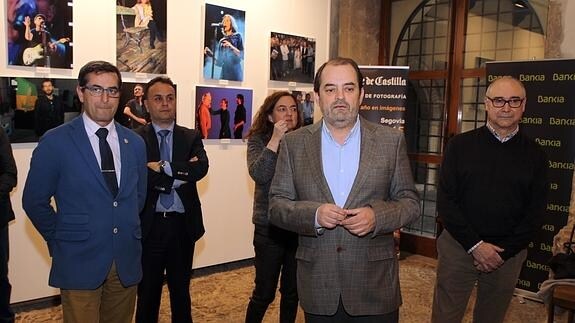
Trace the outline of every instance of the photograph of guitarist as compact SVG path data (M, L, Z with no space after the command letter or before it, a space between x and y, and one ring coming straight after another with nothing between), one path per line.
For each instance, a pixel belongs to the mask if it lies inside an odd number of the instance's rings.
M28 48L24 50L22 58L24 65L31 66L54 67L51 61L53 58L64 57L66 52L66 48L65 43L69 42L70 38L61 38L57 40L53 38L51 34L46 28L46 16L43 14L36 14L33 19L34 28L30 26L32 22L29 16L24 18L25 32L24 37L29 43Z

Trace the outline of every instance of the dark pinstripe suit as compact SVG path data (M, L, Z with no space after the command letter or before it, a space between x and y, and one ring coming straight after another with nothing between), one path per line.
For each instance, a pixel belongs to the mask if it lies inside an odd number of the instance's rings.
M335 203L322 170L321 122L300 129L289 134L282 140L275 175L270 192L270 220L272 224L299 233L299 245L296 256L298 263L298 291L302 308L309 314L330 315L335 313L341 298L346 311L352 315L379 315L397 310L401 303L398 273L398 264L395 254L392 232L419 217L419 201L413 182L402 133L393 129L374 124L361 118L361 154L358 172L344 208L357 208L370 204L375 212L376 224L375 231L363 237L354 236L341 226L318 235L315 228L315 212L322 203Z

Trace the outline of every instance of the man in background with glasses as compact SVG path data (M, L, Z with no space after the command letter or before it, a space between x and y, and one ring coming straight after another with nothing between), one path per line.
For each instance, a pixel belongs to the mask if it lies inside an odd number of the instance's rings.
M546 203L547 185L546 174L548 161L544 152L539 145L522 134L519 123L525 110L526 94L523 84L515 78L504 76L491 83L486 92L485 102L487 121L485 126L456 136L450 140L444 155L438 188L437 201L438 216L444 228L437 240L438 259L437 274L432 313L432 322L440 323L461 322L472 290L477 283L477 298L473 315L473 322L503 322L520 272L527 253L527 247L541 222Z
M112 121L119 104L121 77L119 70L108 62L92 61L81 68L78 78L77 94L83 106L83 113L75 119L45 133L34 150L23 194L23 207L33 224L47 242L52 262L49 285L61 289L64 322L90 323L105 322L130 323L132 319L135 303L137 285L142 277L141 257L142 251L139 213L145 202L147 180L145 142L135 133ZM55 208L51 203L52 197L55 202Z

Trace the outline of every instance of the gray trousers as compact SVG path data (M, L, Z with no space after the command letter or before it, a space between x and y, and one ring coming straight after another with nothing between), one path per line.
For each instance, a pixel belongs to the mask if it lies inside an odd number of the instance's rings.
M434 294L431 323L460 323L464 315L471 292L477 283L477 297L473 314L473 323L494 323L503 322L517 282L522 266L527 254L526 248L506 261L500 268L490 273L482 273L473 266L473 257L467 253L464 249L445 229L437 240L438 261L436 282Z

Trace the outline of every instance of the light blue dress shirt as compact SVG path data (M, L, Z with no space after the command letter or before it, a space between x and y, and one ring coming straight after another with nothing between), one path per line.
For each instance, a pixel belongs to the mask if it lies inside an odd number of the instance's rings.
M354 126L342 145L341 145L334 140L324 121L322 127L321 143L323 172L329 186L331 193L336 205L343 208L346 202L353 185L359 167L361 139L360 122L358 118Z
M167 210L160 202L159 198L156 204L156 212L174 212L185 213L185 209L181 200L177 192L174 191L174 204ZM157 138L158 144L159 146L161 143L162 137L157 133L161 130L169 130L169 133L166 137L166 142L168 146L170 156L174 155L173 154L173 131L175 123L172 123L168 128L162 128L158 126L154 123L152 123L153 128ZM171 163L167 160L164 169L165 174L172 177ZM174 190L180 186L186 181L175 179L172 186L172 190Z

